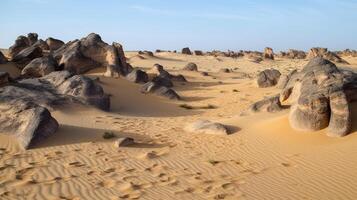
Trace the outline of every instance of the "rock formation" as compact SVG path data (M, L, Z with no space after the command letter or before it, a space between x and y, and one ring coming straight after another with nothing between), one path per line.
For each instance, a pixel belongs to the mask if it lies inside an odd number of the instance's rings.
M186 47L182 49L181 53L184 54L188 55L192 55L192 54L191 50L187 47Z
M308 59L312 59L316 57L321 57L325 59L329 60L335 63L339 63L348 64L348 62L343 59L337 55L337 54L330 51L329 52L327 48L320 48L316 47L318 48L311 48L307 56Z
M267 69L259 73L257 79L257 83L260 88L270 87L275 86L278 82L281 75L281 74L278 70L274 69Z
M266 47L264 50L264 56L263 54L264 59L267 59L274 60L274 56L273 49L269 47Z

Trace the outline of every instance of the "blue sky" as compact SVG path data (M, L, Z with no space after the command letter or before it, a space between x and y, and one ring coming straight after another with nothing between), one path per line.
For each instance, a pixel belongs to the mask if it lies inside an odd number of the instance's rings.
M306 50L315 46L327 47L334 50L338 50L348 48L357 50L357 0L254 0L132 0L10 0L0 0L0 47L9 47L19 35L31 32L36 32L44 39L50 36L67 41L82 37L92 32L99 33L106 42L117 41L124 45L125 50L132 50L179 49L188 46L192 49L210 50L214 49L223 50L261 50L268 45L276 50L283 50L291 48Z

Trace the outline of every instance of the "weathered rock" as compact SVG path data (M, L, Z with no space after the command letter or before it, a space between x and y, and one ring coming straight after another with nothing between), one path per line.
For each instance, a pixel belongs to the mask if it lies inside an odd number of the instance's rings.
M104 75L114 77L121 75L125 75L129 73L131 69L130 68L126 61L122 47L120 44L116 43L109 45L101 40L101 38L98 34L91 33L86 37L76 41L69 42L58 49L54 52L54 56L60 65L66 70L79 74L86 72L94 68L101 67L105 67L108 69Z
M143 71L138 69L134 69L133 71L126 75L126 79L132 82L139 83L144 83L148 82L148 78L149 80L147 73Z
M173 87L173 84L170 78L164 77L159 75L159 76L154 77L152 80L152 82L153 82L161 86L169 87Z
M0 98L0 132L5 134L10 135L17 139L18 143L22 148L27 149L32 144L55 133L58 128L58 123L51 115L49 111L45 108L31 102L14 99Z
M198 68L196 64L191 62L187 64L183 69L183 70L192 71L198 71Z
M302 70L302 71L295 74L282 91L280 95L280 99L285 101L289 99L291 106L289 117L290 124L294 129L308 131L316 131L328 127L328 136L343 136L349 133L351 128L351 116L349 103L357 100L355 94L357 90L357 74L350 71L340 70L331 62L320 57L315 57Z
M180 98L178 94L173 90L165 86L163 86L156 82L152 82L152 81L143 85L141 91L143 93L153 93L159 96L162 96L171 99L176 100L180 100Z
M50 50L49 49L49 47L46 42L41 39L39 40L32 45L33 46L40 47L43 52L46 51Z
M162 78L167 79L171 82L172 81L183 82L187 82L187 81L184 76L180 74L178 75L173 75L168 72L169 71L164 70L163 66L159 64L154 64L152 71L156 74L158 74L158 77ZM165 84L165 86L169 87L173 87L171 86L169 86ZM171 85L170 83L169 85Z
M16 56L12 58L12 61L18 63L20 68L23 66L24 66L34 59L37 58L42 57L43 55L42 50L40 47L36 46L30 46L20 51Z
M275 86L278 82L281 75L281 74L278 70L274 69L267 69L259 73L257 79L257 83L260 88L263 88Z
M268 112L272 113L277 112L283 110L283 108L279 99L279 95L278 95L268 98L262 100L257 102L250 106L249 110L252 112Z
M5 57L1 51L0 52L0 64L4 64L8 62L7 58Z
M54 51L58 49L64 45L65 43L63 41L50 37L46 39L46 42L49 48L49 50Z
M138 54L141 55L146 55L152 57L154 56L154 53L152 51L148 51L144 50L146 51L139 51Z
M38 34L36 33L28 33L27 37L29 46L33 45L34 44L38 41Z
M186 47L182 49L181 53L184 54L188 55L192 55L192 54L191 50L187 47Z
M10 79L10 77L9 73L5 72L1 72L0 70L0 86L7 85L5 84L9 83Z
M15 44L10 47L9 50L9 54L10 58L12 58L18 54L19 52L28 47L29 47L29 42L27 37L23 36L18 36L16 40L15 39Z
M202 56L203 54L204 53L200 50L195 50L194 53L194 55L198 56Z
M281 75L277 84L277 88L280 89L281 89L285 88L289 81L290 80L291 80L295 73L296 75L297 71L298 70L294 70L285 75Z
M263 54L264 59L267 59L274 60L274 56L273 49L269 47L266 47L264 50L264 56Z
M315 48L311 48L307 56L308 59L312 59L316 57L321 57L323 58L331 61L337 63L349 64L349 63L340 57L335 53L328 51L328 49L326 48L321 48L317 47Z
M204 76L209 76L208 72L201 72L201 75Z
M199 120L195 122L186 126L184 129L185 131L193 133L207 134L216 135L228 135L228 131L226 127L223 125L219 123L215 123L207 120Z
M41 77L46 75L56 70L58 67L56 60L51 56L47 56L43 57L37 58L33 60L30 63L24 67L21 73L21 75L25 76L26 77Z
M230 73L233 71L230 69L226 68L222 68L218 71L221 73Z
M305 59L306 57L306 53L303 51L291 49L290 48L288 52L280 52L278 55L278 57L282 58L293 59Z
M119 148L120 147L125 147L135 144L135 142L133 138L127 137L122 137L124 138L119 138L115 141L114 146Z

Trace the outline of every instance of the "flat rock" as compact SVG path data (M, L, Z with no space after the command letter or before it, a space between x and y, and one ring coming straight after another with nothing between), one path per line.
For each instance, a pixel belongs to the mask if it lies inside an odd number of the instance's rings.
M193 133L207 134L216 135L228 135L228 131L226 127L222 124L213 122L206 120L199 120L195 122L187 125L184 129L185 131Z

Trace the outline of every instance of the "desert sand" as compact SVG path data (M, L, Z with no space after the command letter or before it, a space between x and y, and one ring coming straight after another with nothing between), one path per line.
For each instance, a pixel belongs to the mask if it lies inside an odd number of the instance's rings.
M171 199L355 199L357 195L357 150L357 126L352 127L352 133L342 138L331 138L324 135L325 130L301 133L292 129L289 125L287 115L289 110L273 114L263 113L240 117L241 112L248 108L252 103L279 92L275 87L267 88L257 88L255 77L259 71L269 68L276 68L283 74L294 69L300 69L309 61L305 60L279 59L254 63L243 58L235 59L227 57L199 56L184 55L166 52L158 53L153 57L132 52L125 52L130 65L149 71L155 63L162 64L171 74L183 74L189 82L175 84L175 90L182 96L183 101L172 101L149 94L145 95L139 92L140 85L117 78L102 77L105 69L96 69L87 73L88 76L100 78L100 83L106 92L111 94L111 112L105 112L91 107L75 105L51 112L60 124L59 131L47 139L27 150L21 150L13 139L7 136L0 135L0 199ZM188 133L182 130L185 125L198 119L208 119L228 125L230 136L220 136ZM114 147L114 139L105 140L101 137L105 131L113 131L118 137L127 136L134 138L136 143L128 147ZM188 62L196 63L200 71L207 71L210 76L203 76L198 72L180 71ZM19 73L12 62L0 65L0 70L9 72L12 77L16 77ZM350 65L337 65L342 68L357 69L357 58L345 57ZM217 72L222 68L234 69L232 73ZM357 120L357 104L354 109L352 120ZM183 104L189 105L196 109L186 109L179 106ZM213 109L203 109L211 104Z

